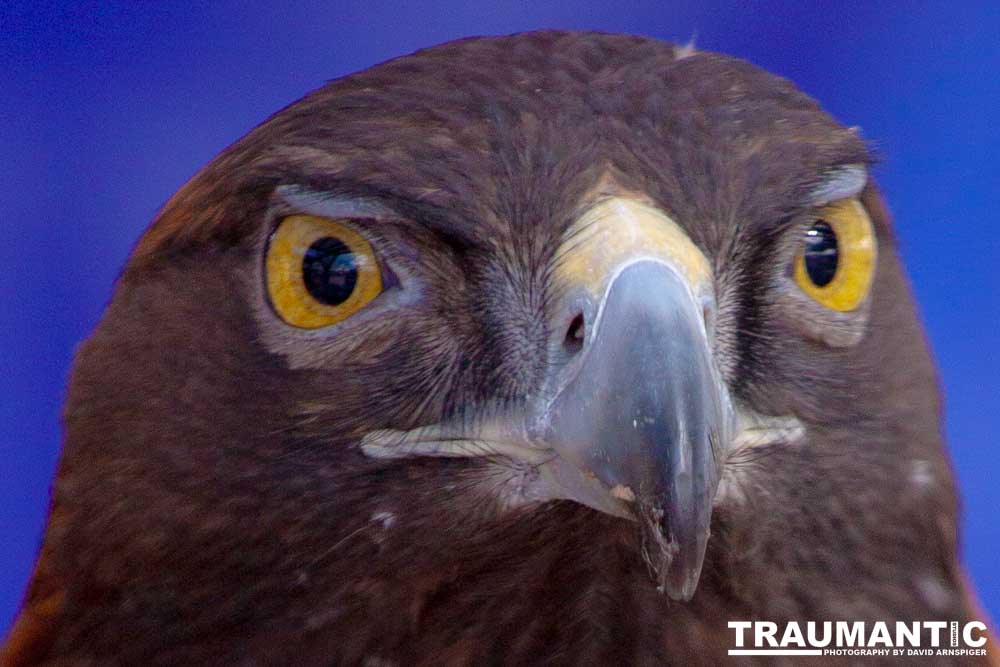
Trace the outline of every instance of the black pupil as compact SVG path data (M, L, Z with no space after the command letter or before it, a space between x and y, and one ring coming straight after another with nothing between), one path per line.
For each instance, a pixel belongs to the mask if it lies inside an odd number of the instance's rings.
M806 239L804 257L805 267L811 281L817 286L822 287L828 285L833 279L836 273L838 264L838 244L836 234L829 224L822 220L818 220L806 233Z
M358 274L356 255L341 241L333 237L324 237L314 242L305 253L302 268L305 285L310 294L322 303L333 306L341 304L348 299L356 286Z

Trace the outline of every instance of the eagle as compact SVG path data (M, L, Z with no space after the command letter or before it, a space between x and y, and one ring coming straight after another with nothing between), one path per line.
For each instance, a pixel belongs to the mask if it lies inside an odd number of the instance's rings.
M65 437L43 544L22 610L5 644L2 665L241 665L722 664L735 644L731 621L969 622L980 616L958 560L958 499L941 430L937 379L887 213L871 172L873 153L857 129L844 127L789 82L735 58L632 35L545 31L449 42L331 82L273 116L219 155L170 199L134 248L101 321L76 355L64 415ZM934 664L987 662L989 656L945 656Z

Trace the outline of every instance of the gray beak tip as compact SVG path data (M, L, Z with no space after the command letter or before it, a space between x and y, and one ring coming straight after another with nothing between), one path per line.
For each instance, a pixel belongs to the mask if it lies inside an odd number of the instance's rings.
M668 265L644 260L625 267L612 281L604 298L600 315L582 353L582 360L549 407L547 439L561 456L581 470L592 471L609 492L628 490L634 494L633 508L642 527L643 556L661 590L676 600L690 600L697 586L708 541L713 502L719 481L716 443L728 433L732 415L725 387L714 366L701 308L681 276ZM581 498L585 503L603 510L598 504Z
M667 594L672 600L684 602L689 601L694 595L700 579L705 549L709 535L708 531L685 540L679 540L670 533L670 518L665 516L663 510L645 507L638 510L643 542L642 554L653 580L657 585L658 592Z

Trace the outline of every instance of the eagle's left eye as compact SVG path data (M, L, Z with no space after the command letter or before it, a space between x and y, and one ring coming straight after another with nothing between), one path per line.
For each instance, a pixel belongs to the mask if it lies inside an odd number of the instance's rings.
M827 205L821 209L807 230L795 262L794 277L799 287L816 302L834 311L853 311L861 305L869 291L874 275L877 247L875 235L869 216L860 202L855 199L844 199Z
M362 235L341 221L306 215L294 215L282 219L270 240L266 258L266 282L271 303L281 318L290 325L307 329L315 329L335 324L354 314L378 296L383 288L380 267L371 245Z

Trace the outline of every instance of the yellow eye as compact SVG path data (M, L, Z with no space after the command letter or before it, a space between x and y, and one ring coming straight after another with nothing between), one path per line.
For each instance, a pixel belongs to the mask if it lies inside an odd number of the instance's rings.
M877 244L871 221L864 208L857 199L846 199L829 204L821 209L815 221L806 233L804 243L795 260L794 277L800 288L821 305L836 311L852 311L862 303L870 288L873 279L877 254Z
M380 268L370 243L356 231L335 220L305 215L294 215L283 219L271 238L266 257L266 281L271 303L281 318L290 325L308 329L325 327L339 322L356 313L382 292L382 281Z

